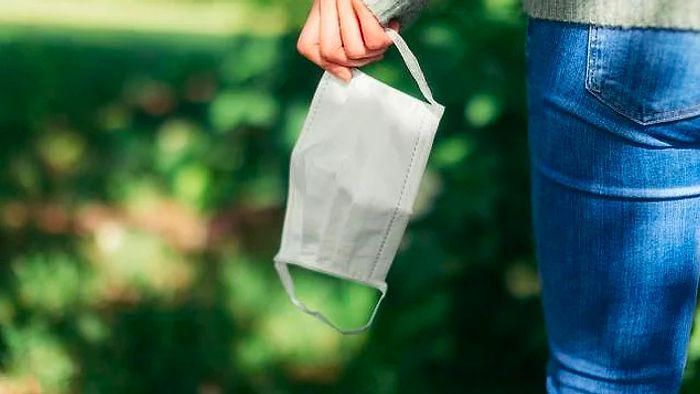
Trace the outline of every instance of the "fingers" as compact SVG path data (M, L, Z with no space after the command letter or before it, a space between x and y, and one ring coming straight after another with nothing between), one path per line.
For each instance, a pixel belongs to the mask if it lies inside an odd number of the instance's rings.
M347 60L344 53L338 20L338 14L336 4L336 0L320 0L320 48L322 58L327 61L340 64Z
M297 49L306 58L340 78L347 81L352 77L351 68L363 66L382 59L385 51L392 42L375 16L364 4L361 0L315 0L309 15L297 42ZM398 23L393 20L388 26L398 31Z
M309 14L297 41L297 48L298 52L308 59L313 61L312 57L313 57L318 41L319 33L319 26L320 18L318 0L313 3Z
M351 67L358 63L352 60L360 60L363 65L366 59L377 59L386 49L387 45L372 51L365 46L360 25L351 0L320 0L321 27L320 36L321 56L326 61ZM375 18L375 23L379 26Z
M354 0L336 0L342 44L345 57L349 59L361 59L375 56L383 52L386 46L377 46L373 48L369 48L366 44L364 39L359 20L359 15L356 15L354 4ZM378 25L375 19L375 24Z
M327 61L322 57L320 49L320 2L324 0L315 0L309 15L297 42L297 49L299 53L320 67L335 75L339 78L347 81L351 79L352 74L348 67L332 63Z
M375 16L365 5L361 0L352 0L352 4L361 28L364 44L368 50L384 50L390 46L392 42Z

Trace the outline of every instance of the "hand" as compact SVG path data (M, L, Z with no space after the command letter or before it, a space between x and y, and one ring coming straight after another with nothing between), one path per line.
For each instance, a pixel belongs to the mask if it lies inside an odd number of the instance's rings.
M343 80L348 81L352 78L351 67L360 67L382 59L385 51L393 43L375 16L364 4L361 0L314 0L311 10L297 42L297 50L305 57L314 63ZM397 21L391 21L388 26L398 32L399 26Z

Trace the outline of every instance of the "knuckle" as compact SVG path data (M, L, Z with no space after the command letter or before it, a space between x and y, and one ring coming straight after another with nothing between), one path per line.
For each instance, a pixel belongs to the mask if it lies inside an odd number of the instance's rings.
M329 59L333 57L333 51L332 51L327 48L321 47L320 50L320 56L325 60L331 60Z
M379 50L384 49L387 45L387 41L381 38L371 37L367 40L366 44L369 50Z
M366 53L363 49L359 48L346 48L346 56L350 59L361 59L365 57L366 57Z
M321 54L322 58L327 62L341 64L346 62L348 60L334 52L322 51Z
M299 39L296 44L296 51L302 55L307 56L308 51L308 47L305 42L301 39Z

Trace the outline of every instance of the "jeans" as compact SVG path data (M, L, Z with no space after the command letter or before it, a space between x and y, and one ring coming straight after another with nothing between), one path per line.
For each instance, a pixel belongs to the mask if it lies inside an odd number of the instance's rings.
M530 169L535 246L542 287L542 303L550 352L545 385L548 393L678 393L687 357L687 347L695 310L700 268L700 32L659 29L625 29L529 19L527 45Z

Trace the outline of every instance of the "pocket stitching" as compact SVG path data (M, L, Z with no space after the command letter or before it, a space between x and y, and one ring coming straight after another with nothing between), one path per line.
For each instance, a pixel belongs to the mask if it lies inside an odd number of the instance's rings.
M597 99L617 113L634 122L645 126L665 122L671 122L694 117L700 115L700 103L682 108L664 111L655 111L650 114L645 114L644 108L640 111L633 109L627 109L623 103L613 97L604 97L602 94L602 83L600 79L601 70L602 66L600 61L601 41L598 33L601 27L597 25L590 25L587 53L587 57L585 85L586 90Z
M597 28L592 25L589 28L589 36L587 52L587 67L586 88L593 92L600 92L600 84L593 78L597 75L599 75L599 70L591 70L599 64L598 60L598 55L595 51L599 51Z

